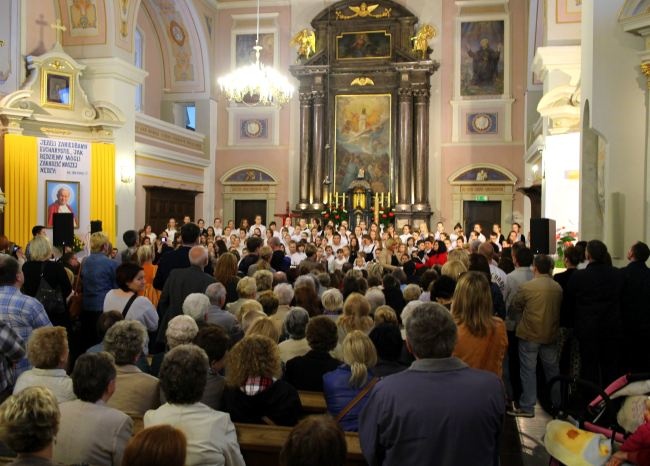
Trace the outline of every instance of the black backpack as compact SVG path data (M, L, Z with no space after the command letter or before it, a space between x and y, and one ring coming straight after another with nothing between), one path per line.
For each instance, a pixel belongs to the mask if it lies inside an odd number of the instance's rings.
M45 262L42 263L41 267L40 282L35 297L43 306L48 315L61 315L66 312L66 308L64 299L62 293L58 287L56 289L51 286L44 277Z

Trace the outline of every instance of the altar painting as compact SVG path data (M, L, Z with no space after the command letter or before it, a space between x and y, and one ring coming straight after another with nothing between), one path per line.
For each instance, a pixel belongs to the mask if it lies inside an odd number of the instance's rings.
M361 176L369 182L374 192L386 192L391 191L390 179L392 174L391 151L391 94L366 94L364 95L336 95L335 126L335 170L334 191L342 192L347 190L351 182Z

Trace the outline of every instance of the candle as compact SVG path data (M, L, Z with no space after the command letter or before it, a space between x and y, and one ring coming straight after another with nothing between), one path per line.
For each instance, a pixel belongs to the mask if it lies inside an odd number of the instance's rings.
M346 202L346 193L343 193L342 197L342 201L343 207L345 210Z
M335 206L338 207L338 204L339 194L337 191L335 194Z
M388 195L388 203L387 207L391 208L391 194L389 190Z
M381 199L380 204L383 210L385 204L384 195L383 191L381 194Z
M379 222L379 198L377 193L375 194L374 217L374 221L377 225Z

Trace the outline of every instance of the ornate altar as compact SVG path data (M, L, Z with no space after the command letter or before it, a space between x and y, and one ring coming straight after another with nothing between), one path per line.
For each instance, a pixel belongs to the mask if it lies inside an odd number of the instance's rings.
M381 195L383 207L394 208L396 218L411 222L418 219L428 221L431 213L428 195L429 110L430 78L440 65L429 58L428 40L435 35L435 29L428 25L417 25L418 19L404 7L390 0L363 2L345 0L327 7L312 20L313 36L306 30L299 32L300 37L309 38L309 47L298 47L298 64L291 67L291 72L300 82L300 165L299 198L294 211L305 216L320 212L335 200L335 194L345 194L351 223L372 218L373 196ZM355 183L360 172L364 174L362 183Z

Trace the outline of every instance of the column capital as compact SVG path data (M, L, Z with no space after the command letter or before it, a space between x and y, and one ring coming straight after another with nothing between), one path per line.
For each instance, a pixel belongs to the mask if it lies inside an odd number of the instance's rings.
M324 100L325 100L326 94L324 91L320 90L315 90L311 92L311 93L314 104L323 104Z
M419 88L421 89L414 89L413 88L412 93L418 102L426 102L428 99L430 95L430 91L427 89Z
M650 60L646 60L648 61L643 61L640 66L641 71L646 78L648 87L650 90Z
M312 96L311 92L300 92L299 96L299 100L302 105L310 105L312 102Z
M403 87L405 88L400 88L398 89L398 93L400 100L405 100L410 99L413 95L413 89L409 87Z

